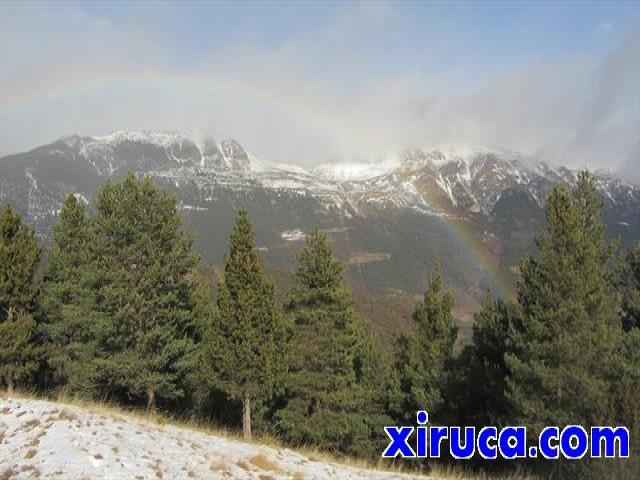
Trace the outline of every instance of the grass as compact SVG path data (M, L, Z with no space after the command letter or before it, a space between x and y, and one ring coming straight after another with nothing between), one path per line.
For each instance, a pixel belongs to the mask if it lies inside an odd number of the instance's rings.
M9 468L4 471L0 473L0 480L9 480L13 477L19 474L18 473L15 469L11 468Z
M281 467L275 462L269 458L264 454L260 453L255 455L249 459L249 462L255 466L260 469L265 470L281 473L282 471Z
M438 480L521 480L538 480L538 477L534 477L526 473L517 471L512 473L502 474L489 474L470 471L459 467L457 468L450 466L443 467L443 466L436 465L429 473L429 479Z
M24 457L26 459L30 459L36 456L37 452L37 450L32 448L33 449L28 450Z
M376 460L349 457L328 452L312 446L301 446L293 448L283 444L281 440L272 435L256 435L251 441L243 440L241 432L216 427L207 422L196 419L170 416L157 411L153 412L132 408L65 395L60 395L56 398L43 398L28 392L14 392L14 399L22 398L27 399L52 401L81 408L103 416L107 415L116 420L135 419L146 425L161 429L165 424L223 438L246 442L255 445L270 447L277 450L290 449L305 456L311 461L339 464L355 468L368 469L392 473L401 473L418 476L426 474L416 469L410 462L395 462L380 458ZM537 478L523 473L515 473L501 476L482 474L457 467L433 465L428 474L429 480L488 480L492 479L515 480L533 480ZM259 469L282 473L282 469L265 455L259 454L252 457L246 462L241 461L236 464L244 469L250 470L252 465ZM78 417L72 410L61 408L58 415L61 420L73 421ZM221 462L211 466L220 471L227 471L227 465ZM301 472L291 472L294 480L301 480L305 478ZM159 478L161 474L158 469L157 473Z

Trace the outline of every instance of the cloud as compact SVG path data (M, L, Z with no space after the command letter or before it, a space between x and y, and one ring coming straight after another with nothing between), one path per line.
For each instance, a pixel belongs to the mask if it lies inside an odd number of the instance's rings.
M640 29L630 32L619 47L605 56L525 59L490 74L472 72L460 63L437 64L456 35L447 36L426 21L424 44L414 45L406 13L389 3L365 2L340 6L323 22L316 22L305 31L280 42L230 41L192 61L176 61L166 40L142 21L117 21L73 7L28 9L3 7L0 28L0 152L5 153L27 149L71 132L101 134L120 129L185 129L201 135L227 134L235 137L260 156L307 166L344 159L374 161L410 147L485 146L512 149L550 161L578 167L613 168L631 180L639 152L640 110Z

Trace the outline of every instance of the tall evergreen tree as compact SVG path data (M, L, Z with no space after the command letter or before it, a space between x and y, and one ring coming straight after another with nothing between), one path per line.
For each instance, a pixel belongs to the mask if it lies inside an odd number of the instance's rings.
M611 381L611 392L608 399L607 424L624 425L629 429L631 438L639 438L640 432L640 241L627 252L620 272L617 284L622 299L621 322L624 331L620 345L620 354L616 369ZM633 479L637 478L640 471L640 443L631 441L631 447L630 458L604 463L596 466L595 473L600 478Z
M587 172L580 174L576 187L570 192L563 186L557 186L546 202L547 230L537 240L539 258L527 257L521 262L521 277L518 284L518 300L522 314L513 324L512 351L507 354L507 365L511 373L508 380L509 394L517 409L519 420L537 432L545 425L565 425L572 424L595 425L602 421L602 406L606 404L609 388L609 380L616 368L616 351L620 338L619 322L617 318L618 296L612 287L611 274L608 264L614 248L606 243L604 226L600 217L601 208L592 177Z
M511 350L510 337L512 325L518 314L515 303L496 298L489 292L481 310L475 314L472 337L472 344L465 347L457 359L450 392L448 391L447 404L454 413L456 423L481 427L487 425L507 426L512 418L512 409L507 394L507 380L509 375L505 355Z
M427 409L432 414L439 411L443 405L443 390L447 381L445 371L452 358L453 348L457 335L457 328L452 317L453 297L449 291L443 291L441 268L439 262L430 279L422 301L416 306L412 318L416 329L409 334L399 336L395 346L395 363L390 408L395 419L399 422L415 422L415 411Z
M292 443L317 445L329 450L350 453L361 453L370 448L370 428L367 422L367 406L369 399L365 385L366 353L367 347L361 327L354 314L351 295L343 283L341 263L333 257L326 235L316 228L307 238L306 248L298 255L299 266L295 274L295 284L287 295L286 310L294 320L290 374L287 379L284 405L275 413L277 424L284 437Z
M77 393L92 394L98 333L101 329L101 317L98 311L96 276L97 263L92 236L93 232L91 224L85 213L85 205L70 193L64 200L58 221L53 230L53 244L49 254L43 284L42 305L46 319L43 325L44 334L48 349L48 364L53 373L54 382Z
M121 183L107 182L99 191L96 198L95 229L95 245L98 262L99 311L106 319L100 330L98 339L100 383L105 393L145 399L149 409L154 409L157 399L169 402L186 396L185 380L191 367L199 320L195 316L197 300L195 280L198 257L192 250L192 238L183 232L175 197L153 185L149 178L139 179L129 173Z
M218 285L218 314L215 318L210 333L203 346L204 364L208 366L213 384L231 397L242 401L242 422L244 438L251 438L251 402L270 397L281 382L287 367L287 331L284 319L275 302L273 284L264 271L262 260L254 245L254 235L247 211L242 209L238 214L230 239L230 251L225 257L225 280Z
M623 326L627 331L633 328L640 328L640 242L637 242L626 254L625 261L621 273L621 277L619 281L622 298L622 320Z
M38 368L39 356L39 349L33 340L36 330L36 323L33 315L36 305L39 286L35 276L40 256L40 250L34 232L23 223L19 214L8 205L0 210L0 381L6 385L8 394L12 395L14 386L34 372Z

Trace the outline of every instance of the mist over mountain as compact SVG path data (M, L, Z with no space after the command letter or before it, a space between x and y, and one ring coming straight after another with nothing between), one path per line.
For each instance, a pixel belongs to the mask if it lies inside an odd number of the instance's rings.
M261 157L310 169L328 162L377 162L408 148L432 149L485 147L514 150L557 167L608 169L627 182L639 184L640 76L639 6L634 2L610 3L609 9L593 6L576 12L564 5L515 4L507 6L487 5L464 9L436 5L375 2L285 7L278 16L265 6L252 11L197 2L188 8L167 7L148 14L143 5L111 9L77 3L35 6L10 2L3 6L0 18L0 103L0 156L23 151L72 131L96 135L115 130L163 129L178 128L205 136L228 133Z
M72 193L89 202L100 184L130 172L151 177L158 185L175 192L188 227L196 234L196 244L205 262L218 273L235 213L241 207L247 207L255 224L258 245L272 274L286 284L305 236L316 224L329 233L337 254L346 264L347 277L359 300L358 309L370 322L403 322L403 315L423 289L427 275L437 258L442 259L446 278L456 292L460 316L467 321L488 287L502 295L510 294L519 258L534 249L533 239L544 223L543 201L556 184L574 185L578 171L540 163L515 152L484 149L450 150L406 150L377 163L330 163L306 169L257 157L232 138L195 138L182 132L119 132L104 136L70 135L23 153L0 157L0 202L14 204L43 239L48 240L64 195ZM610 238L621 237L622 248L640 238L640 189L607 173L595 172Z

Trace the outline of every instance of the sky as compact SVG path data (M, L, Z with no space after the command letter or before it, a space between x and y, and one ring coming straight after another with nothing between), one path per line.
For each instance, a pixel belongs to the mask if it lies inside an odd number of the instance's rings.
M70 133L101 135L118 130L183 130L199 137L230 135L257 156L307 167L327 162L383 160L408 148L498 148L518 151L532 158L573 167L606 168L635 183L640 183L640 1L488 2L206 2L44 2L0 0L0 155L27 150Z

